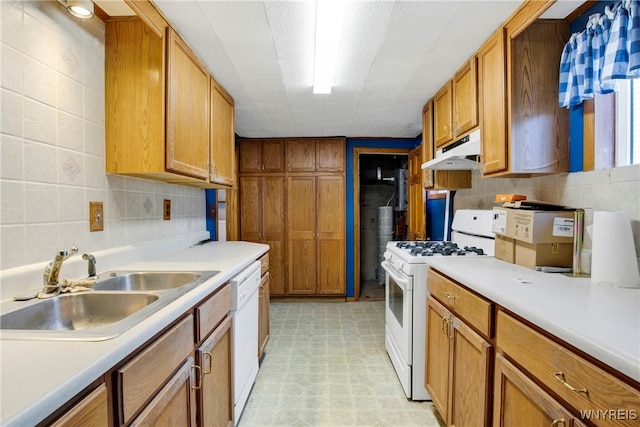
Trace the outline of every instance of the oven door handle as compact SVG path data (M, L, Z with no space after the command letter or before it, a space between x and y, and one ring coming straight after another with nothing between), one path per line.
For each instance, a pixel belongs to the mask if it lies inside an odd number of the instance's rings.
M412 281L404 273L399 270L392 264L387 261L382 261L381 265L390 277L405 291L412 290Z

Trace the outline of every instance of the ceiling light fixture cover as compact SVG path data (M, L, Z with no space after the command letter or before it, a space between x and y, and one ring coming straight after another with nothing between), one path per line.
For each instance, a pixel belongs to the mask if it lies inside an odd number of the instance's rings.
M83 19L91 19L94 15L94 6L91 0L67 0L63 2L67 10L70 14L78 18Z
M317 0L316 5L316 31L315 50L314 79L313 94L330 94L334 76L335 67L341 34L344 15L345 11L346 1L342 0Z

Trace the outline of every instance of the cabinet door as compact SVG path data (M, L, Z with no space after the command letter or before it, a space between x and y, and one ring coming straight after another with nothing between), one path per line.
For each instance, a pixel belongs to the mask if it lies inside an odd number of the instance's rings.
M199 425L216 427L229 426L233 425L233 407L232 370L232 319L229 315L216 329L212 334L200 347L196 353L198 364L201 368L201 387L198 393L199 406L200 410L199 417Z
M290 172L313 172L316 168L316 145L315 140L301 140L291 139L287 141L287 170Z
M270 323L269 319L270 317L270 284L269 273L267 272L262 278L259 291L259 318L258 341L258 357L261 358L265 348L269 339Z
M317 140L316 156L317 166L316 170L323 172L343 172L345 167L345 143L344 139L326 139L322 140Z
M60 418L51 425L53 427L105 427L109 426L108 407L108 394L105 384L102 384L69 410Z
M194 363L193 357L189 357L186 361L164 387L162 387L149 404L144 409L140 415L133 420L130 426L195 426L195 390L191 375Z
M340 176L318 176L317 181L317 249L318 253L317 266L318 270L317 293L325 295L344 295L346 290L345 279L345 201L344 178Z
M422 173L421 169L422 151L422 147L418 147L409 152L409 204L408 211L409 209L408 228L409 240L423 240L425 236L425 220L424 189L422 185Z
M286 285L285 266L286 225L287 223L285 216L285 178L281 176L267 176L261 179L263 183L261 196L262 204L260 209L262 217L263 231L262 242L269 245L270 249L270 264L269 268L272 288L274 294L281 295L285 294Z
M453 130L452 123L453 119L452 104L452 91L451 82L449 82L433 97L434 113L434 141L436 149L444 145L453 139Z
M316 290L317 264L316 241L316 177L301 176L299 177L289 177L287 188L288 201L289 253L289 263L288 294L314 294ZM340 264L345 263L342 259Z
M233 101L219 86L212 78L210 83L211 91L211 117L210 121L211 125L210 172L210 181L217 184L233 186L235 182L235 143L234 120L234 106Z
M241 173L261 172L262 167L262 144L260 140L241 140L239 144L239 169Z
M569 427L573 425L573 415L567 410L500 354L496 354L495 365L494 402L493 425L499 427L520 426L526 419L528 425Z
M239 178L239 189L240 207L239 211L240 217L240 236L241 240L253 242L262 242L262 178L258 177L243 177Z
M263 172L284 172L285 166L285 139L278 139L276 140L263 140L262 145L262 156Z
M199 65L188 46L180 39L174 31L168 28L167 63L166 139L166 168L172 171L199 178L208 179L209 147L209 117L210 113L209 96L209 76Z
M423 107L422 118L422 145L421 143L422 151L422 163L432 160L434 156L433 135L433 104L431 100ZM422 184L425 189L432 188L434 184L434 171L425 169L426 170L422 170Z
M450 386L450 413L448 418L451 425L462 426L476 425L474 426L489 426L489 410L491 401L489 392L491 380L490 371L492 352L492 348L490 344L461 320L454 316L451 330L452 336Z
M479 51L477 55L478 60L479 96L481 112L482 153L483 173L488 174L504 171L509 167L507 146L506 107L507 103L506 82L506 67L505 36L504 31L501 27L483 46Z
M429 296L427 300L426 366L425 367L425 385L432 399L434 405L445 422L448 424L449 379L450 355L451 340L450 335L450 325L452 316L449 311L436 301L433 297Z
M478 102L477 79L476 58L472 57L455 75L452 82L453 96L453 106L454 110L453 114L454 136L456 137L461 135L478 125Z

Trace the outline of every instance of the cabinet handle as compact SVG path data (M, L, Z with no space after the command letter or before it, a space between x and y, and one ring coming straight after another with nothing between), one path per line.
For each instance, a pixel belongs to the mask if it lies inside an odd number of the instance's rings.
M455 295L449 292L444 292L444 296L448 299L455 299L456 297Z
M202 371L200 366L198 365L192 365L192 369L198 372L195 375L195 379L196 377L195 383L191 388L195 390L197 390L201 389L202 383Z
M442 320L442 330L443 334L447 336L449 338L451 338L450 332L450 328L449 326L451 322L451 317L443 317Z
M554 419L551 425L553 427L555 427L561 424L564 425L565 423L564 419L556 419L555 421Z
M208 356L208 358L207 369L201 373L204 375L210 374L212 370L212 361L213 357L211 353L209 352L203 352L203 356L204 355ZM203 357L203 362L204 360L204 356Z
M553 374L553 377L564 386L573 392L580 393L588 393L588 390L584 388L578 388L574 387L565 381L564 374L563 372L558 372Z

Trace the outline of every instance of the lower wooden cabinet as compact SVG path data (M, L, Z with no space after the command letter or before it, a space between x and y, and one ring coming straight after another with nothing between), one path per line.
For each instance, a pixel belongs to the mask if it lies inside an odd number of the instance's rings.
M489 426L490 396L489 392L491 383L490 373L492 358L492 347L488 341L483 338L431 296L428 299L428 330L426 348L425 384L437 409L447 425L464 426L468 425Z
M57 420L50 425L53 427L105 427L109 426L108 404L108 393L106 385L104 383L99 386L66 412Z
M159 427L168 426L196 426L195 417L195 389L200 386L193 384L192 373L194 366L194 361L193 357L189 357L171 378L168 383L159 390L151 402L145 406L144 410L134 419L130 426L155 426Z
M264 353L265 348L268 342L270 334L270 273L268 272L262 276L259 292L259 314L258 345L258 358L261 359Z
M232 341L232 317L226 317L225 319L196 351L197 369L201 382L195 387L198 387L198 425L214 427L233 426L233 402Z
M576 427L585 425L578 420L563 406L543 390L516 367L500 354L496 354L495 365L493 426L514 427L522 425L524 419L528 425L543 426Z

